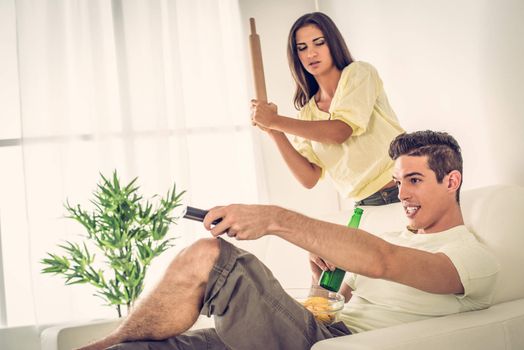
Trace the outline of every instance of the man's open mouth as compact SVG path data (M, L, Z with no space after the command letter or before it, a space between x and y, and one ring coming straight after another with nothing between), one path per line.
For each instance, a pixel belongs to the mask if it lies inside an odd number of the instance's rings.
M420 206L416 206L411 205L407 206L404 206L404 209L408 217L412 217L413 216L417 213L420 208Z

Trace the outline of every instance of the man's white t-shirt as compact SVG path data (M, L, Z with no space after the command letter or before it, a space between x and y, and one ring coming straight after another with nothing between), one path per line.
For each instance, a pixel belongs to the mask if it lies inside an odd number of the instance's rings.
M351 273L346 274L345 282L353 289L353 295L342 312L341 319L351 331L355 333L435 317L467 311L486 308L491 305L499 265L493 256L474 236L465 226L461 225L439 233L423 234L416 234L406 230L402 232L386 233L379 237L393 244L417 249L435 253L440 251L448 256L457 270L464 288L464 294L456 295L428 293L399 283L378 279L374 279Z

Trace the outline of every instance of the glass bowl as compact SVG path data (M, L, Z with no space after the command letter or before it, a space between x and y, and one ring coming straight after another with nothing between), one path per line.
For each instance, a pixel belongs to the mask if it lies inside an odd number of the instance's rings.
M340 313L344 306L345 300L343 295L329 291L319 286L313 286L310 288L294 288L286 289L286 292L300 303L313 314L318 321L328 325L339 320Z

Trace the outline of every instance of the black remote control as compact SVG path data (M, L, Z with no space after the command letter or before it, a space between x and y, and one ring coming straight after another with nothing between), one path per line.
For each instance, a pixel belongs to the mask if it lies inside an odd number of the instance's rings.
M184 213L183 218L202 222L203 221L205 216L207 215L208 211L188 206L187 206L185 214ZM213 221L212 224L215 225L221 222L223 220L220 218Z

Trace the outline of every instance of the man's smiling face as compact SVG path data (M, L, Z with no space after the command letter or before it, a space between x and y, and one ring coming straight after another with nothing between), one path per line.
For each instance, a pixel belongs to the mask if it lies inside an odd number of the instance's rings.
M393 177L399 188L399 198L401 201L406 215L409 221L409 227L415 230L419 233L430 233L442 231L449 228L448 218L450 217L447 213L456 204L454 198L454 192L450 194L450 190L448 185L449 175L446 175L441 183L438 183L435 173L428 167L427 156L412 156L404 155L396 159Z

